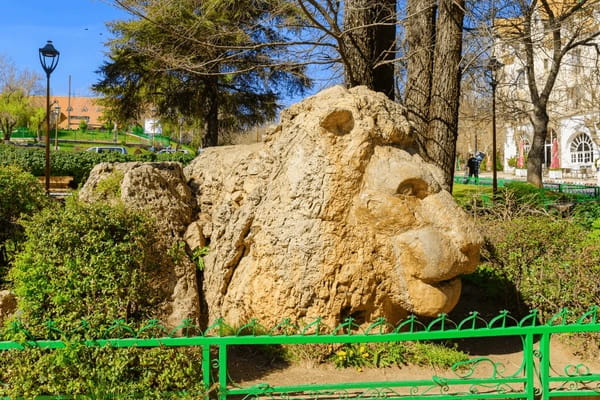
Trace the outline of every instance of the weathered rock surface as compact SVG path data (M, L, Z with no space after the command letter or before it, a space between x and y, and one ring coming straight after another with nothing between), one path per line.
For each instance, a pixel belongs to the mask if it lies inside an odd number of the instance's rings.
M403 108L385 97L361 87L348 90L336 86L283 111L280 124L272 131L264 145L208 148L184 170L196 198L199 214L194 229L203 238L189 243L191 247L208 243L211 250L205 261L203 292L211 322L220 317L236 325L253 318L272 326L286 316L294 319L323 317L332 323L351 315L361 322L383 316L395 322L410 312L429 316L448 311L458 302L461 285L458 275L473 271L477 263L481 238L463 211L456 206L450 194L440 188L441 172L411 152L412 133Z
M11 292L7 290L0 290L0 328L5 321L10 316L16 311L17 303L15 295Z
M333 324L351 315L360 323L383 316L394 322L411 312L430 316L449 311L458 301L461 285L459 276L475 269L482 239L467 216L441 187L441 171L421 159L412 149L413 133L403 107L363 87L349 89L334 87L293 106L282 113L280 124L271 131L264 143L248 146L230 146L206 149L181 173L172 164L104 164L95 168L82 191L82 197L89 199L102 197L100 181L121 170L119 198L126 204L150 210L164 220L162 229L176 241L184 237L190 249L209 245L201 281L201 297L206 306L201 320L210 323L221 317L231 324L241 324L254 317L267 326L273 326L287 316L295 320L321 317ZM172 286L171 308L184 310L180 315L197 312L193 269L175 272L176 284Z

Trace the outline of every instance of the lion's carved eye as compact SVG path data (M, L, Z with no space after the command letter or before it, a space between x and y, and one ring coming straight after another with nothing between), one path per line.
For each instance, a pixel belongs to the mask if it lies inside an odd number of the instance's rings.
M420 199L424 199L426 197L430 194L429 192L427 183L421 180L417 179L409 179L401 183L396 190L396 194L400 196L407 196L416 197Z

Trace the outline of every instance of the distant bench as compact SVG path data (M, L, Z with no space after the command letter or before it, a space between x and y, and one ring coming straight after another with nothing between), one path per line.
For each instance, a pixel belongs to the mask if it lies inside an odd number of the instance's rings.
M70 188L74 178L71 176L49 176L49 190L52 192L67 192ZM39 176L37 177L41 184L45 187L46 180L45 176Z

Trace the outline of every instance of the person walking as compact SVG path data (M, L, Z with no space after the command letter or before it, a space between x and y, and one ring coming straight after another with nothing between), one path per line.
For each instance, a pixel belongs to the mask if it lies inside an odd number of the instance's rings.
M479 166L481 161L477 156L476 158L473 154L469 154L469 157L466 164L468 175L464 182L466 184L470 183L471 177L475 177L474 178L476 184L478 183L479 173Z

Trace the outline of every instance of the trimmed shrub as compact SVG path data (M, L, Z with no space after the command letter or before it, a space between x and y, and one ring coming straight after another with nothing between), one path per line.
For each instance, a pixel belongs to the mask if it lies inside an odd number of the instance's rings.
M567 219L558 219L551 216L538 215L521 217L510 220L489 222L485 226L487 244L481 254L486 261L480 269L487 270L489 275L504 278L498 281L501 287L508 281L514 286L514 301L522 300L530 308L535 308L539 310L543 319L547 319L565 306L575 314L582 315L592 304L600 304L600 288L597 284L597 278L600 274L600 242L587 240L588 232L580 226ZM496 270L492 275L489 270Z
M43 188L35 177L16 166L0 166L0 285L1 288L5 282L4 280L7 270L10 253L14 252L22 238L23 228L18 221L22 215L30 215L49 205L50 201L47 197Z
M117 319L137 331L158 313L159 295L154 294L151 272L156 270L161 255L154 250L154 224L148 217L120 206L81 203L74 197L67 200L64 209L43 210L24 222L26 239L22 252L18 254L10 274L18 300L18 313L6 322L3 338L23 340L32 336L36 338L58 337L68 342L67 348L58 350L44 350L30 348L2 353L2 368L0 372L0 396L32 398L41 395L120 395L138 398L202 398L200 349L169 349L165 348L143 349L88 348L79 342L84 338L117 337L123 333L114 325ZM23 326L28 333L20 329L14 326Z
M152 254L153 225L146 217L119 206L111 207L106 205L81 203L75 198L70 198L63 210L43 210L24 223L26 239L23 250L17 257L10 273L19 302L20 318L32 329L32 333L43 335L45 331L38 332L46 321L53 320L58 328L65 331L75 330L83 319L98 329L106 328L119 318L125 321L139 321L152 317L151 304L147 288L147 274L156 267L157 255Z

